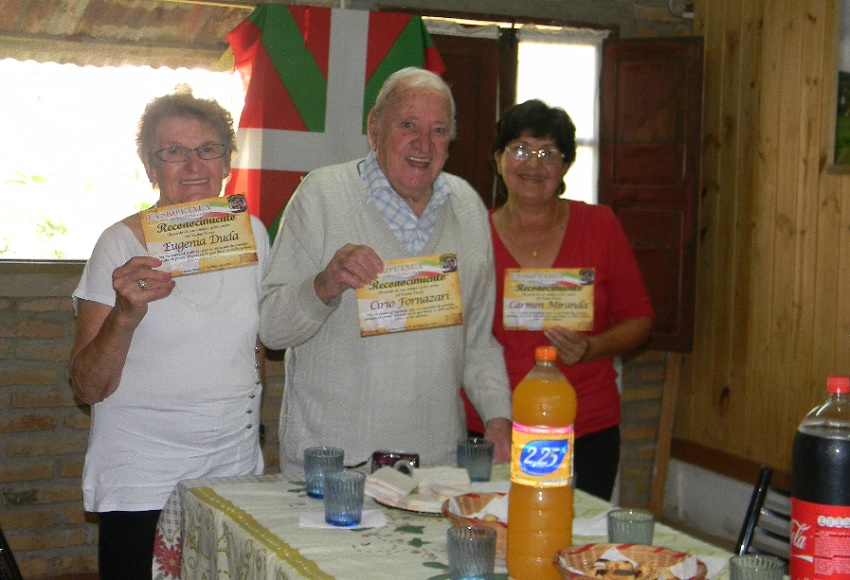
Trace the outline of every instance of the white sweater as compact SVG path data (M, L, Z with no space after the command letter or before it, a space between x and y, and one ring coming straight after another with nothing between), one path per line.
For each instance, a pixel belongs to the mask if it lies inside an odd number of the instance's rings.
M272 252L270 269L263 283L260 338L269 348L286 349L286 373L280 425L281 469L301 469L304 449L318 444L344 448L346 466L367 461L374 450L387 449L419 453L423 464L454 464L456 439L466 436L464 412L459 393L462 384L485 422L496 417L510 418L510 392L501 348L491 334L495 289L491 241L485 206L475 191L463 179L444 173L453 193L440 208L436 229L420 256L449 252L457 253L464 325L360 337L355 291L350 290L327 306L314 293L313 281L343 244L368 244L385 261L412 257L369 201L368 189L358 173L357 160L313 171L301 183L286 208Z

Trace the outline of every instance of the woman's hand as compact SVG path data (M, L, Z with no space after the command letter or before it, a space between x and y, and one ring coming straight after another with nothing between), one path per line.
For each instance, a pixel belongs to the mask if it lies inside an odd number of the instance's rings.
M544 335L557 350L559 359L565 366L573 365L584 360L590 349L590 338L580 333L569 330L563 327L553 327L544 331Z
M116 298L114 307L83 299L78 300L78 308L75 341L69 359L69 374L74 391L82 401L92 404L102 401L118 388L129 348L136 328L146 314L149 302L167 297L176 285L169 273L152 270L162 264L159 259L149 257L134 257L115 270L112 277Z
M162 263L159 259L147 256L137 256L132 258L122 266L115 269L112 276L113 285L116 295L115 309L117 314L138 325L147 312L147 306L150 302L167 297L174 290L175 282L169 273L156 270Z
M544 331L544 335L557 350L560 361L566 365L571 365L607 357L614 357L636 349L644 343L651 333L653 324L653 317L646 316L621 320L597 335L588 336L562 327L553 327Z

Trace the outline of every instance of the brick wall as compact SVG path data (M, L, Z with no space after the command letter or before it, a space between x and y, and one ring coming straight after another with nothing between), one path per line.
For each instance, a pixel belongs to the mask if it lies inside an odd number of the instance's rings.
M93 517L83 511L80 481L89 423L89 408L75 400L67 379L66 366L75 327L70 296L81 272L81 264L47 265L0 264L0 521L26 578L96 570L96 528ZM623 444L620 495L623 505L648 505L660 394L664 379L665 353L649 352L624 361L623 422ZM266 387L262 409L265 432L264 450L269 472L278 470L277 435L278 417L283 385L283 352L271 351L267 356Z

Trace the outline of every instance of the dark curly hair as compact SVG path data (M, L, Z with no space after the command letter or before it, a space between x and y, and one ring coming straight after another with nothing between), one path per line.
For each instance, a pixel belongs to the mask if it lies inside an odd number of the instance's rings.
M539 138L550 137L555 141L569 168L575 160L576 156L575 125L565 110L559 107L551 107L539 99L533 99L511 106L502 116L496 125L496 136L491 149L492 154L503 151L507 144L520 137L522 133L528 132L533 136Z
M491 158L497 153L501 153L509 143L527 132L538 138L550 137L554 140L562 154L568 169L576 159L576 128L570 117L563 108L549 106L544 102L538 99L533 99L512 106L506 110L496 125L496 135L491 148ZM505 185L499 174L499 189L496 196L502 200L505 196ZM559 195L565 191L566 186L562 183L557 193Z

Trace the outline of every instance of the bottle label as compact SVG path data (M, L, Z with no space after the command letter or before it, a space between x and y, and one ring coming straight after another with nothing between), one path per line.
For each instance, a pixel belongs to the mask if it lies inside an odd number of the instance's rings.
M514 422L512 437L511 482L537 487L564 487L572 484L573 472L573 458L574 430L572 425L563 427L528 426Z
M843 580L850 580L850 506L839 506L811 503L792 497L789 575L792 580L816 580L829 578Z

